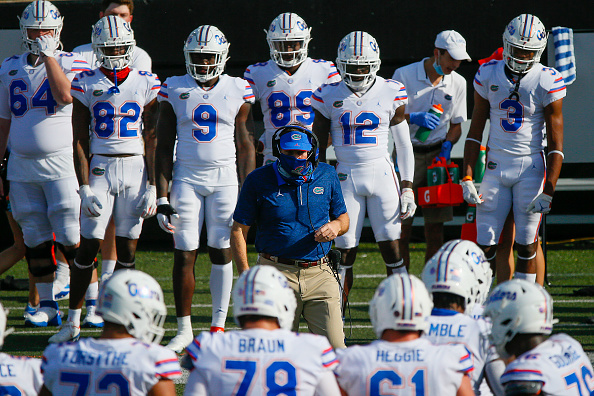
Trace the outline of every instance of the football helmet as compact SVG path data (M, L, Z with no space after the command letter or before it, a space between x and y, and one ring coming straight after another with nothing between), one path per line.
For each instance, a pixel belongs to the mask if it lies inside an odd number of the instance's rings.
M465 313L469 315L472 311L478 291L478 283L472 267L467 264L467 258L464 253L464 249L454 250L455 245L445 244L426 264L422 273L422 279L429 292L433 293L436 292L449 293L460 296L464 299L465 305Z
M343 80L350 88L356 91L364 90L371 86L375 80L376 76L381 64L379 47L375 38L368 33L360 31L355 31L350 33L341 40L338 49L338 55L336 60L336 64ZM356 68L368 66L370 70L362 74L354 72Z
M247 315L259 315L277 318L280 327L284 329L291 329L293 325L295 311L297 304L293 289L289 285L286 277L274 267L266 265L258 265L242 273L235 284L233 291L234 320L240 326L239 317Z
M132 57L136 42L135 43L134 34L130 24L120 17L115 15L110 15L102 18L93 26L91 38L92 46L97 59L98 64L109 70L115 69L119 71L129 66L132 62ZM124 53L116 54L111 53L115 47L124 47Z
M191 32L184 44L184 53L187 72L195 79L200 82L206 82L222 74L226 63L229 58L228 55L230 45L223 33L217 27L210 25L203 25ZM215 55L215 60L213 64L193 63L191 54L210 54ZM200 69L204 69L206 65L206 73L200 73Z
M376 290L369 307L369 312L373 328L378 338L380 338L385 330L390 329L402 331L426 331L428 324L426 320L433 308L433 304L432 299L423 282L413 275L409 275L393 274L382 281Z
M530 14L522 14L511 21L507 26L503 34L503 58L506 64L512 71L522 74L531 69L533 65L539 62L542 54L546 46L548 34L539 18ZM533 51L534 55L531 59L521 58L515 53L516 49L529 51Z
M49 29L53 30L53 37L58 42L61 48L60 35L63 25L63 19L57 7L48 1L42 0L36 0L29 4L25 9L19 19L20 28L24 45L27 51L39 56L39 49L36 44L36 41L28 37L27 29Z
M512 279L497 286L488 296L483 314L491 319L492 327L489 337L492 344L496 346L497 351L502 358L508 358L509 354L505 347L517 334L551 334L555 320L553 320L553 304L552 299L548 292L538 284L519 279Z
M103 317L104 321L124 325L130 335L146 343L159 343L164 334L163 326L167 313L162 290L158 282L151 276L141 271L122 269L114 272L101 289L96 313Z
M309 41L311 40L311 30L302 18L296 14L287 12L279 15L274 19L270 25L268 30L264 30L267 35L267 40L270 50L271 59L279 66L289 68L300 64L307 58ZM287 42L300 42L300 48L296 50L288 51L286 47Z
M488 261L484 253L480 247L473 242L466 240L457 239L447 242L440 248L439 252L452 255L450 259L459 259L464 261L473 272L478 283L478 287L474 289L475 299L474 304L483 305L489 293L492 281L492 270Z

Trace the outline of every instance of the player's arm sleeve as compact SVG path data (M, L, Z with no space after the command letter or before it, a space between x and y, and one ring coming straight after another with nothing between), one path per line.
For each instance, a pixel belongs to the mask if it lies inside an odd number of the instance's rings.
M243 98L244 102L251 103L249 104L254 104L255 102L255 96L253 86L246 80L241 79L244 87Z
M547 84L548 88L547 94L544 96L542 105L545 107L551 103L563 98L566 96L566 86L564 82L563 78L560 73L555 70L554 68L549 69L550 75L546 76L549 81Z
M182 374L178 359L174 352L170 350L165 350L165 348L159 348L159 354L158 358L155 363L155 377L159 379L164 379L173 380L181 377Z
M485 68L493 67L489 64L483 64L479 69L475 75L473 82L474 87L476 92L483 98L488 100L488 96L487 91L488 87L485 85L488 85L488 81L486 80L486 76L490 70Z
M484 369L485 378L489 387L494 395L499 396L504 395L504 390L501 383L500 379L502 375L505 370L505 363L500 359L494 359L486 362Z
M354 386L358 374L361 370L360 362L357 362L357 359L351 359L351 355L353 355L353 347L349 347L349 348L336 351L338 357L339 363L334 369L335 376L340 388L348 392Z
M332 396L337 395L335 396L340 396L341 394L336 378L332 371L326 371L321 374L318 383L315 390L315 396L324 396L328 395Z
M341 77L334 63L332 62L328 62L329 66L328 78L327 83L333 83L341 81Z
M323 97L322 90L324 86L322 86L317 89L312 95L312 99L311 103L312 107L316 110L326 118L331 120L331 115L327 108Z
M410 136L409 126L406 121L403 121L398 124L391 126L390 129L394 142L397 158L397 163L401 176L401 180L413 181L414 177L414 169L415 165L413 148Z
M251 86L256 100L260 100L258 89L254 79L254 77L251 69L258 66L251 65L245 70L243 79L244 78Z
M193 370L190 374L187 381L185 388L184 395L200 396L204 395L204 396L208 395L207 389L207 385L206 380L202 373L198 370Z
M89 108L90 104L87 98L86 93L86 84L84 83L85 79L84 78L84 74L80 73L73 78L71 85L71 95L78 100L84 105Z
M146 101L145 106L151 102L151 101L157 97L161 87L161 83L157 75L156 74L152 74L152 76L149 80L149 93L148 93Z
M54 371L55 365L59 361L59 357L56 350L58 344L50 344L44 351L41 359L40 370L45 385L48 389L52 389L52 387L56 380L58 380L57 375Z

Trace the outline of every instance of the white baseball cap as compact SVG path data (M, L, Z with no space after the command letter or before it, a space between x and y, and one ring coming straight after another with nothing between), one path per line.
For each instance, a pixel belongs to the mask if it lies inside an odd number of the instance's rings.
M470 57L466 51L466 40L457 32L453 30L446 30L438 34L435 41L435 47L438 48L447 50L451 57L456 60L464 60L471 61Z

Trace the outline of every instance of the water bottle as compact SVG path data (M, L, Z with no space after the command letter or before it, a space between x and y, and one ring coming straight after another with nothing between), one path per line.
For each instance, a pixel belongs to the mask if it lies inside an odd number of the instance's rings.
M484 175L486 164L486 147L485 147L481 145L480 148L479 155L476 162L473 173L473 176L475 183L481 183Z
M415 138L421 142L425 142L429 136L432 130L429 129L423 126L419 127L415 135ZM442 104L434 104L428 112L435 115L439 118L440 118L443 113L443 109L441 105Z

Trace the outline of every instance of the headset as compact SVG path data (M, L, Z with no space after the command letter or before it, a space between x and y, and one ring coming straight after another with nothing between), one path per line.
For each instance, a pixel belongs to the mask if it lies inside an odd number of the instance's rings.
M274 134L272 140L272 146L273 156L280 158L281 151L280 144L280 137L291 132L301 132L307 135L312 148L308 153L307 159L312 165L313 169L315 169L319 162L319 142L315 134L302 124L296 123L292 123L288 125L277 129Z

